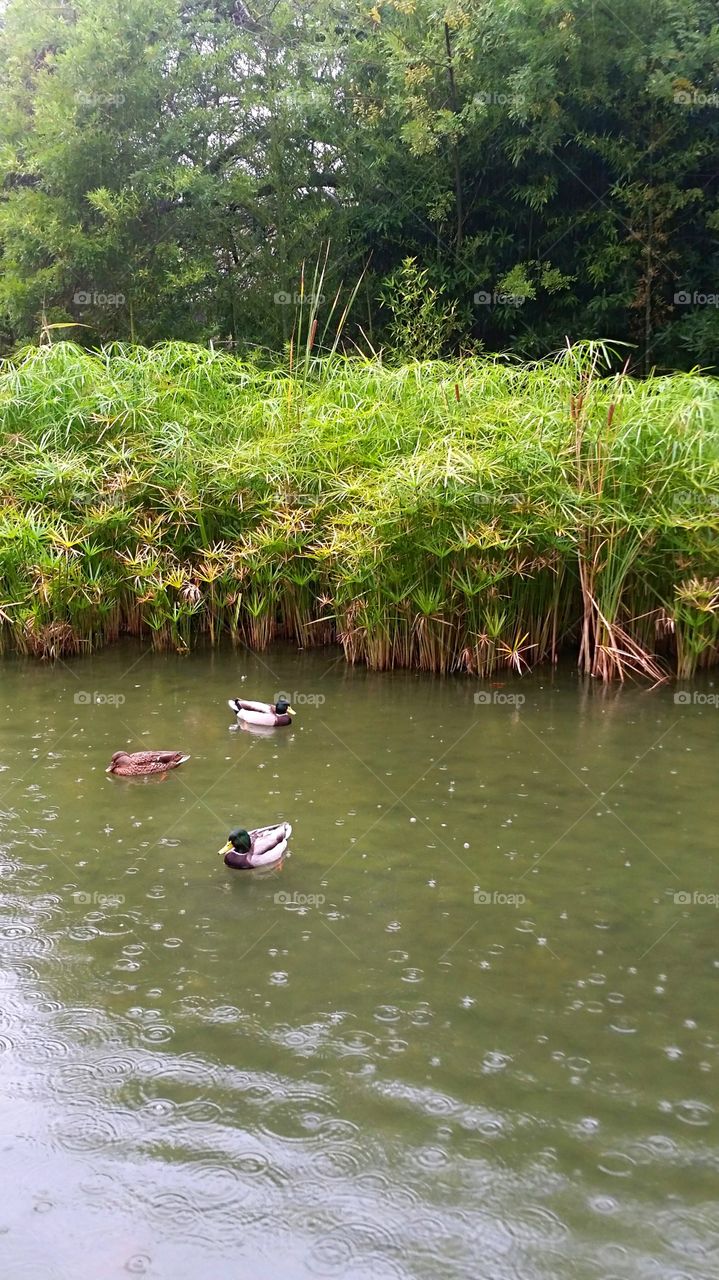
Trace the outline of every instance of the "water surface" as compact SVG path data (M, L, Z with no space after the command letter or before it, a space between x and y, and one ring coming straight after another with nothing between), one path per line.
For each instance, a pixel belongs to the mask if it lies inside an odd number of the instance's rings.
M164 1280L300 1280L315 1276L370 1280L642 1280L716 1277L719 1262L717 1075L719 1065L715 743L719 714L711 683L695 684L703 699L677 705L673 688L604 690L580 683L569 670L491 684L347 669L334 653L207 654L162 658L125 645L54 669L7 658L2 664L0 754L0 855L3 877L0 1061L4 1183L0 1207L0 1273L16 1280L118 1280L129 1273ZM292 853L280 872L261 876L230 872L215 854L232 825L262 825L277 818L293 822ZM121 781L103 773L113 750L182 747L193 759L163 780ZM290 692L298 714L292 730L258 733L238 729L225 701L231 695L268 698Z

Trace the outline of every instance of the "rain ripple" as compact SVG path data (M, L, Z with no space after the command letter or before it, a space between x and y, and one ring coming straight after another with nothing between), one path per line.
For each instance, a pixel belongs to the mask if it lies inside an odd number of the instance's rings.
M121 1137L123 1113L112 1110L105 1105L101 1111L95 1106L88 1111L85 1107L70 1110L67 1115L55 1123L51 1130L52 1138L58 1147L69 1152L88 1153L101 1153L119 1144Z
M282 1099L273 1099L262 1111L260 1123L261 1130L268 1135L279 1137L286 1141L322 1140L326 1136L328 1125L332 1118L330 1113L335 1110L335 1104L325 1096L298 1089Z
M340 1225L315 1242L309 1254L313 1270L322 1275L356 1275L360 1265L368 1274L379 1278L402 1277L406 1275L401 1263L392 1261L390 1253L400 1251L388 1228L375 1222L348 1222Z

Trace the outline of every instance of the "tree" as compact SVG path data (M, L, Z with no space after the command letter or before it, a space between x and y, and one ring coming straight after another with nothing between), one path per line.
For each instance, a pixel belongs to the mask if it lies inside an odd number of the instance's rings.
M331 242L325 293L331 298L343 279L353 285L370 262L354 307L355 332L380 345L398 329L386 302L407 258L453 311L442 349L477 341L536 357L572 338L609 337L634 344L636 367L715 360L719 309L705 300L717 292L719 39L714 0L637 0L627 14L584 0L448 0L444 9L427 0L316 0L309 6L278 0L63 0L41 9L34 0L9 0L0 29L0 312L9 344L37 334L41 323L73 324L88 343L117 338L177 337L279 348L292 334L300 269Z

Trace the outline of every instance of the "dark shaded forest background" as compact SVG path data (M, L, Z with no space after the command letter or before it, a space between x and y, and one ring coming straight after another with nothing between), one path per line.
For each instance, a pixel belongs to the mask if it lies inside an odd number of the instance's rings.
M389 0L385 3L167 0L11 0L0 17L0 344L7 351L44 333L92 345L117 339L151 343L167 337L226 344L231 350L280 349L289 341L298 306L302 262L308 263L304 303L311 306L311 265L330 248L321 306L327 314L337 289L347 298L360 280L343 339L408 357L487 349L538 357L570 340L600 337L632 344L634 368L715 366L719 335L719 31L717 0L449 0Z

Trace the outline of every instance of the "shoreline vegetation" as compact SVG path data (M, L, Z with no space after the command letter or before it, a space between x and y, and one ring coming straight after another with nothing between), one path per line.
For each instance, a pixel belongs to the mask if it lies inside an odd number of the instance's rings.
M506 667L520 672L574 652L581 673L603 679L686 677L719 659L719 380L696 372L635 379L610 371L617 356L602 343L581 343L537 364L480 357L392 366L377 357L315 356L310 335L292 363L270 367L190 343L166 342L152 348L115 344L93 353L66 341L27 348L0 366L0 648L48 659L94 650L124 635L150 637L156 650L187 651L200 636L215 644L225 637L259 651L282 637L305 647L340 643L348 663L487 675Z

